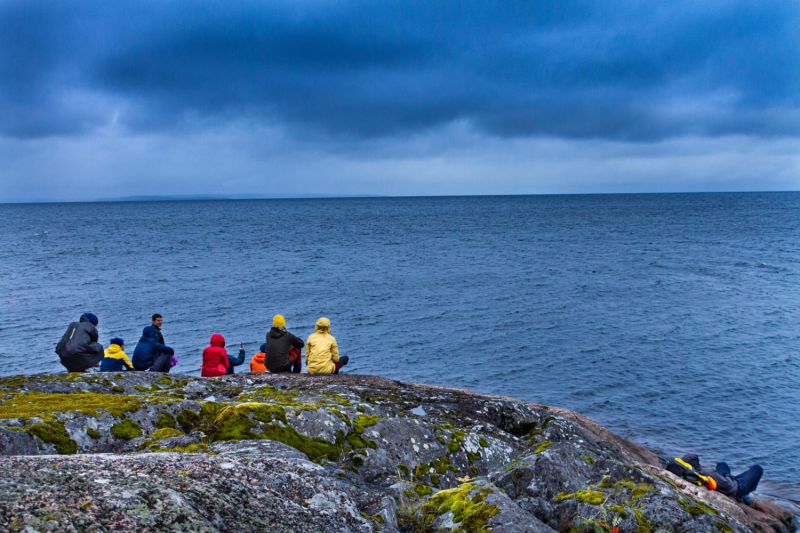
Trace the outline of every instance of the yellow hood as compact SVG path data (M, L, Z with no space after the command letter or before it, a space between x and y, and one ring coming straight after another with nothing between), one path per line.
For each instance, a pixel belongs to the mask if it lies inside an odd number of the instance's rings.
M324 317L322 317L317 320L315 327L315 332L323 334L330 334L331 330L330 324L330 320Z

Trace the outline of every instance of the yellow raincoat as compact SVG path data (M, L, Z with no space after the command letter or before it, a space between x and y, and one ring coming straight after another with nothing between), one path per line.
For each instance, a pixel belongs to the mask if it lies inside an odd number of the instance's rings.
M330 321L324 317L317 320L315 327L315 333L309 336L306 342L306 362L307 372L311 374L332 374L335 369L334 363L339 361L338 347L336 340L330 333Z

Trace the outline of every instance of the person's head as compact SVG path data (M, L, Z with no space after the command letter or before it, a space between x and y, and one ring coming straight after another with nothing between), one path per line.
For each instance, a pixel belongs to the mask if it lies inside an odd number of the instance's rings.
M285 323L285 318L281 315L276 315L273 319L273 326L281 327L285 327L286 321Z
M330 320L324 317L322 317L317 320L315 327L315 331L319 333L330 333L331 329Z
M98 320L97 316L92 313L85 313L80 317L80 321L83 322L87 321L92 323L95 326L99 325L98 324Z
M268 344L264 343L260 346L260 352L262 353L266 353L266 349L267 345Z
M142 337L152 339L157 339L158 330L156 326L146 326L143 330Z
M219 334L213 334L210 340L210 345L212 346L221 347L225 347L225 340L223 336Z
M152 325L157 327L159 328L163 325L163 320L162 315L161 315L157 313L152 315Z
M111 339L110 340L110 344L113 345L117 345L122 349L124 349L124 340L120 338L113 338Z

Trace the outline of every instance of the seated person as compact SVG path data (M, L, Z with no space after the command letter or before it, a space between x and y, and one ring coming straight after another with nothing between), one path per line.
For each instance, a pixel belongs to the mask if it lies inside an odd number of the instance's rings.
M304 347L305 343L286 329L284 316L276 315L273 320L273 326L266 337L265 365L269 372L274 373L283 373L287 372L300 373L301 367L300 349Z
M77 322L71 323L62 338L58 343L55 350L60 357L61 362L68 372L83 372L91 368L99 366L100 362L104 357L104 350L102 345L98 343L98 332L96 328L99 319L92 313L84 313Z
M158 355L163 354L174 355L174 350L158 342L158 337L160 333L155 325L144 327L142 336L139 340L135 348L132 360L133 365L136 370L143 371L149 370L154 364Z
M124 351L124 341L120 338L111 338L109 347L104 351L105 357L101 360L99 370L102 372L117 372L125 370L133 370L133 365Z
M262 373L267 371L264 361L266 349L266 342L260 346L260 351L254 355L250 362L250 373Z
M204 349L202 357L201 377L216 377L226 375L228 367L230 366L229 361L225 347L225 340L223 336L219 334L213 334L210 340L210 346Z
M229 374L234 374L234 367L243 364L245 357L245 352L244 345L245 344L241 343L239 352L237 358L229 357L229 365L227 369L226 374L231 375Z
M329 319L322 317L316 322L315 331L306 341L306 365L308 373L313 374L338 374L340 369L347 364L349 360L348 356L339 356L338 347L336 340L330 333L331 329Z

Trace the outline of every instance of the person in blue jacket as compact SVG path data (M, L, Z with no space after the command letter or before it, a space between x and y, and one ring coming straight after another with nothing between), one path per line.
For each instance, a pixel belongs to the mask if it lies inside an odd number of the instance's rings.
M238 357L229 357L229 365L226 374L231 375L229 374L234 374L234 366L238 366L244 363L245 357L245 352L244 345L245 344L241 343Z
M134 351L132 362L135 370L144 371L149 370L153 365L158 355L163 354L174 355L174 350L158 342L158 329L152 325L144 328L142 336L139 340Z

